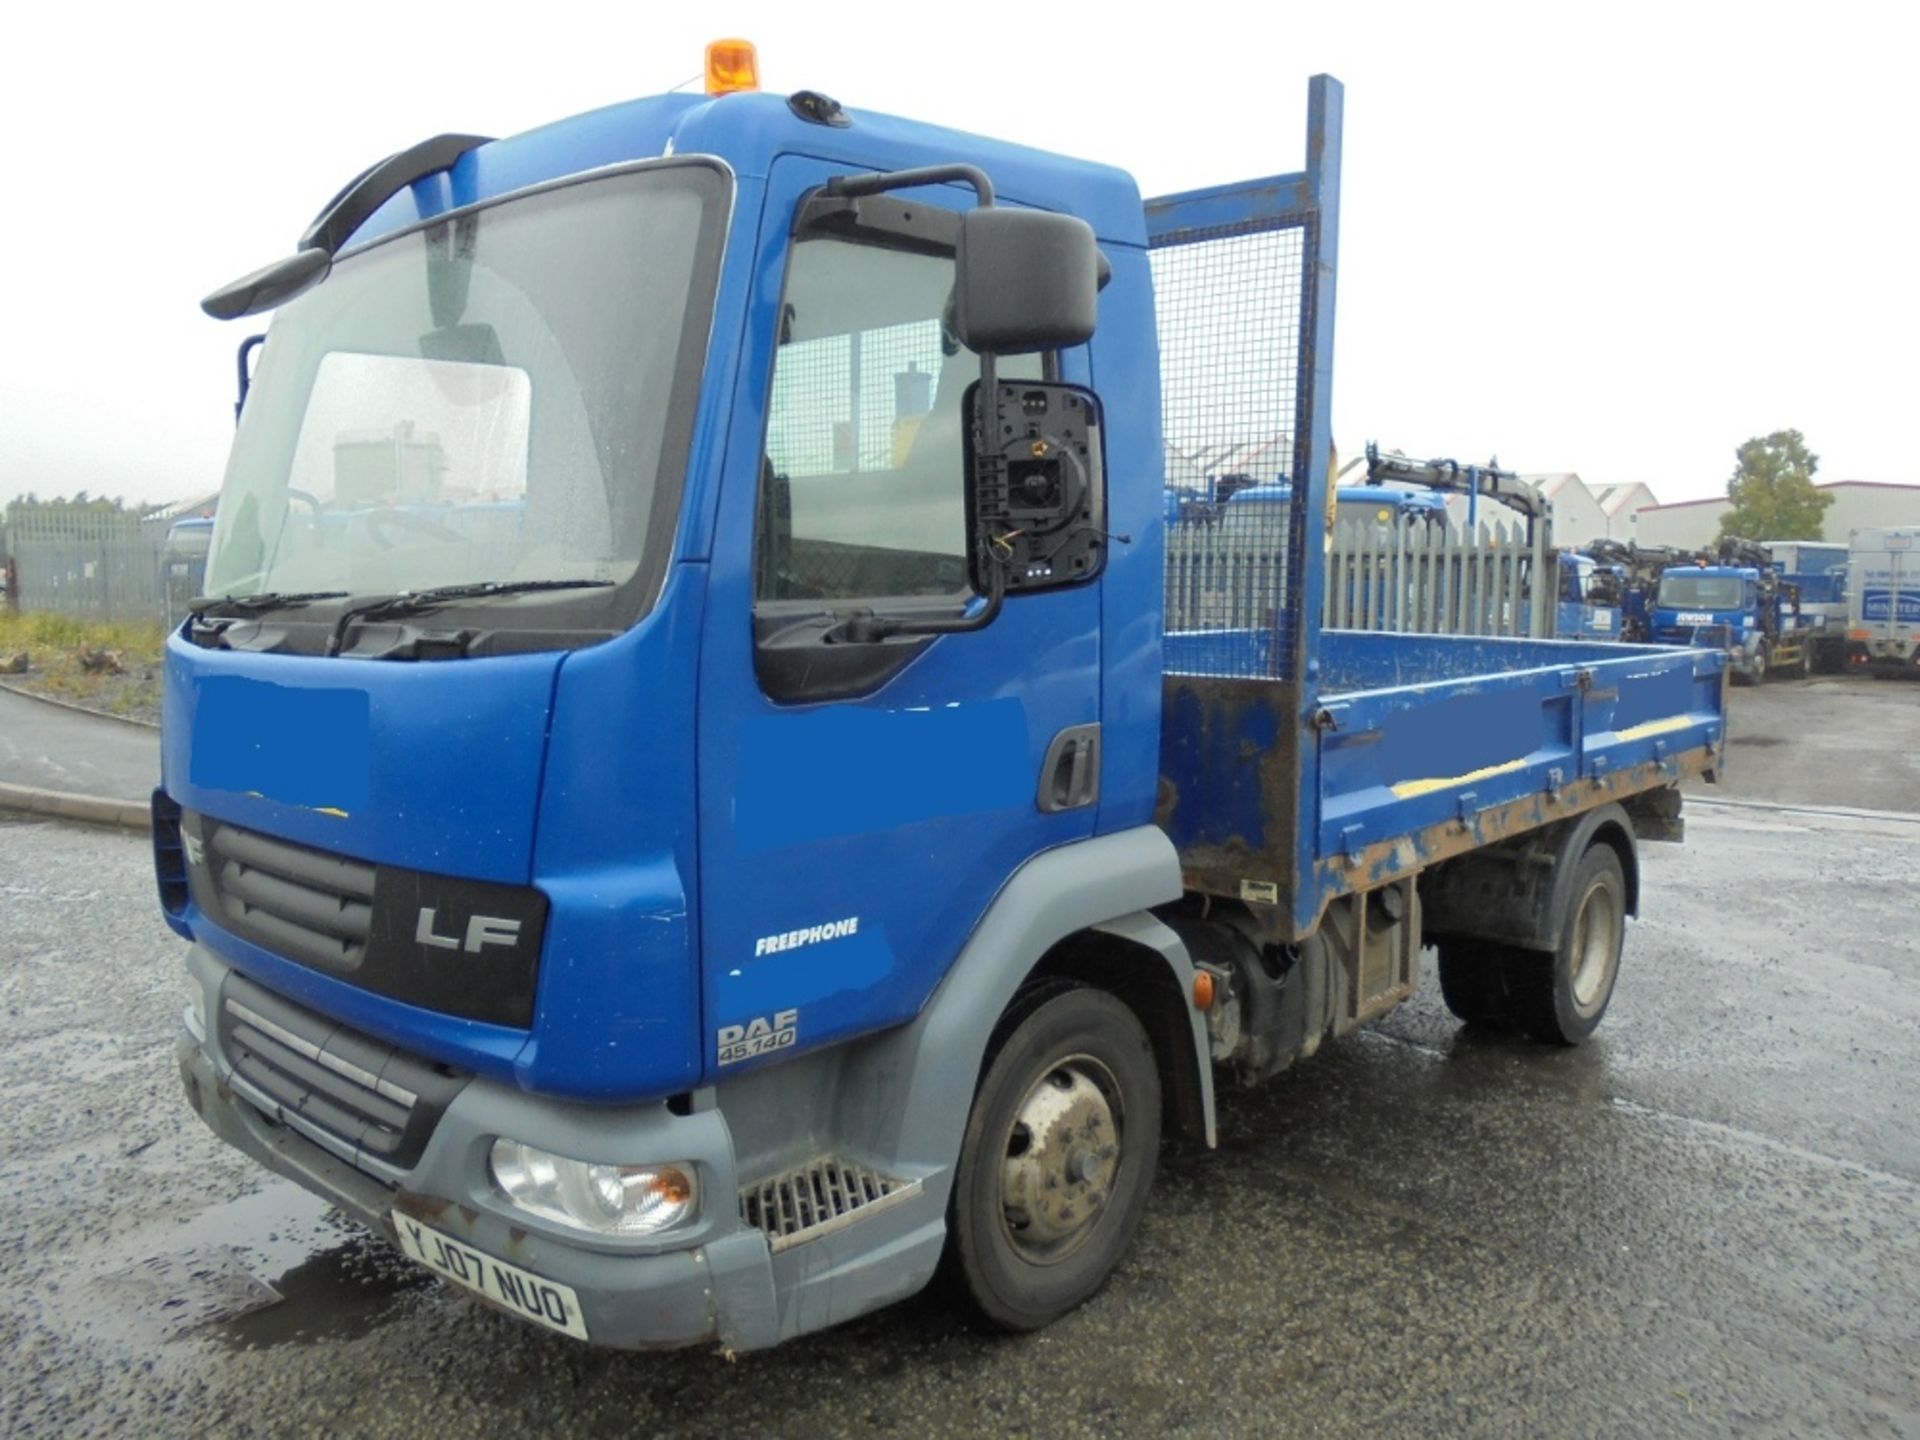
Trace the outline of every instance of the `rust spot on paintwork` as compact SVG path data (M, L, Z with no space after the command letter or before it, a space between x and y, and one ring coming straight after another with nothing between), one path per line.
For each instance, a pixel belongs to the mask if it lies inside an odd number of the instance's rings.
M395 1196L393 1204L394 1209L422 1220L432 1222L440 1220L453 1207L454 1202L443 1198L399 1190Z
M1390 838L1362 848L1357 854L1323 862L1319 868L1320 914L1332 900L1362 889L1371 889L1446 860L1625 798L1667 786L1708 769L1712 757L1704 748L1674 760L1654 760L1623 770L1577 780L1555 791L1524 798L1441 823L1410 835Z

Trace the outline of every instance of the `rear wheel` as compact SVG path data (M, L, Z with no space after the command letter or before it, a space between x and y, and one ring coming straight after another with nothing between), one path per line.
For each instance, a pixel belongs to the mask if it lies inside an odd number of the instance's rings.
M1075 986L1043 998L1012 1024L980 1083L961 1148L950 1213L949 1268L963 1295L986 1320L1009 1331L1038 1329L1081 1304L1100 1288L1122 1257L1138 1226L1157 1162L1161 1114L1159 1075L1150 1039L1128 1006L1103 991Z
M1568 1045L1580 1044L1597 1027L1608 1006L1616 981L1624 940L1626 889L1620 860L1610 845L1596 844L1588 849L1575 869L1570 901L1557 948L1552 954L1532 953L1517 957L1506 973L1516 1021L1538 1040Z
M1512 1023L1512 1008L1507 989L1507 972L1518 952L1494 942L1471 939L1446 939L1437 943L1439 981L1443 1000L1450 1012L1465 1023L1497 1027Z

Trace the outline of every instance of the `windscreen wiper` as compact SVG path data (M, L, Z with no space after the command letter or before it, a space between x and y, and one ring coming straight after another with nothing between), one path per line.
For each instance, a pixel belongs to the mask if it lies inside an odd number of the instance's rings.
M196 617L210 615L245 615L272 609L299 607L316 601L345 598L348 591L312 591L308 592L263 592L245 595L195 597L188 602L189 611Z
M498 596L581 588L609 588L614 582L604 580L566 579L544 579L513 582L490 581L446 586L369 598L344 608L335 620L326 652L330 657L339 655L351 626L355 621L395 619L428 611L449 604Z
M489 137L443 133L374 164L344 187L325 207L299 239L295 253L216 290L201 302L203 311L215 319L233 319L276 307L326 278L334 257L363 223L402 190L453 165L464 154L489 142Z

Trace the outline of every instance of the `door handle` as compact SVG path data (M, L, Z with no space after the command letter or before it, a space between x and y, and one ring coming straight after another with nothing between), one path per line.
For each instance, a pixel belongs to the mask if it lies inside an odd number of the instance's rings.
M1057 734L1049 746L1041 771L1036 805L1044 813L1056 813L1089 806L1097 802L1100 788L1100 725L1096 722L1068 727Z

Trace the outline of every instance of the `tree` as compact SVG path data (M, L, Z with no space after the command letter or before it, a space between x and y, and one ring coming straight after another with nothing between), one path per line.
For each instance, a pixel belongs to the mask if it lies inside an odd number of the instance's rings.
M1818 457L1807 450L1803 435L1798 430L1784 430L1751 439L1737 448L1737 468L1727 484L1732 506L1720 519L1719 535L1771 540L1821 540L1824 514L1834 497L1815 488L1812 478L1818 468Z

